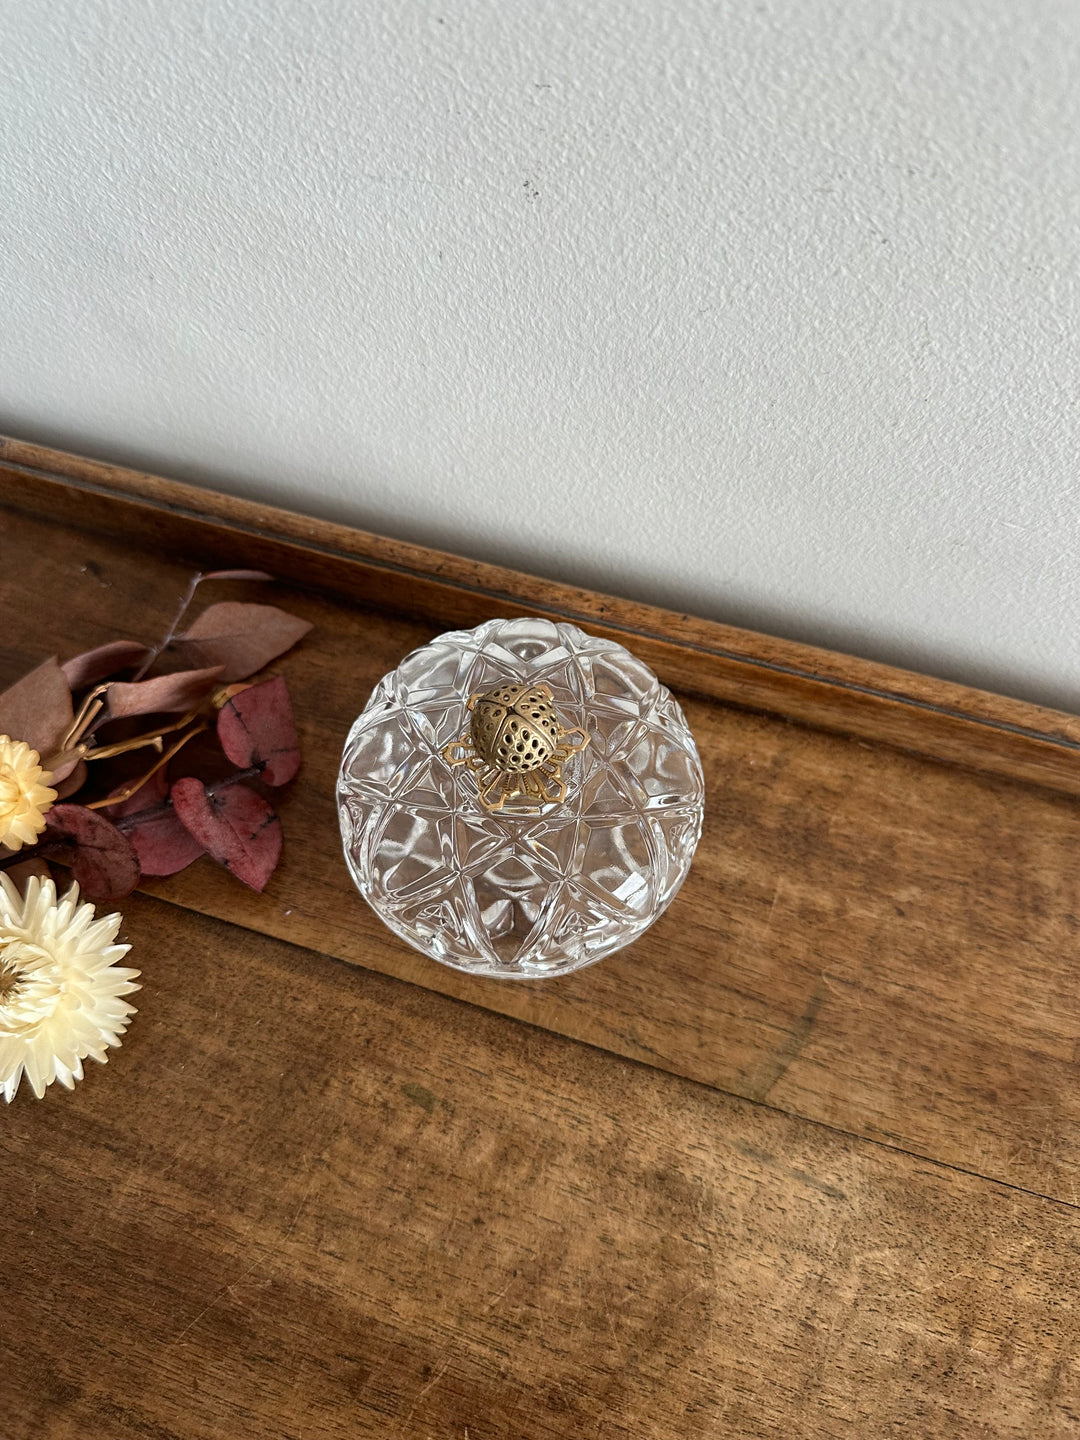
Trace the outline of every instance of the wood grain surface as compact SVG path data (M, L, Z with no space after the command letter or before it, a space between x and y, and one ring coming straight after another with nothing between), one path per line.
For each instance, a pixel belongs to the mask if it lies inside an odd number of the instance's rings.
M643 1437L1007 1437L1071 1440L1080 1430L1078 1211L887 1150L428 992L139 897L125 917L145 986L125 1045L72 1094L13 1106L3 1129L6 1203L0 1404L5 1436L124 1440L256 1436L295 1440L409 1436L456 1440L639 1440Z
M810 726L804 689L775 682L758 711L715 655L716 633L684 616L673 640L662 613L621 602L613 632L676 681L704 763L710 811L693 872L670 912L635 946L572 978L528 984L476 980L422 959L383 929L353 890L340 855L333 791L344 734L378 678L447 624L543 607L527 576L471 585L464 560L414 583L394 543L318 530L303 568L302 522L210 496L120 473L115 495L93 466L64 486L9 451L0 479L0 583L0 685L39 661L121 636L152 640L164 630L193 566L291 555L287 584L206 590L205 598L273 599L317 627L281 665L294 699L306 763L283 803L286 856L266 895L256 896L205 860L124 905L146 984L126 1047L73 1094L16 1102L0 1120L0 1170L15 1201L0 1271L0 1436L380 1436L425 1437L1058 1436L1080 1435L1076 1277L1080 1136L1077 834L1072 718L872 666L908 726L868 738L887 708L850 716L820 692L869 673L839 656L817 667ZM577 617L600 632L609 602L579 591ZM940 763L943 706L960 764ZM1052 752L1037 784L1030 783L1033 745ZM442 592L453 596L445 624L429 612ZM397 578L381 606L378 568Z

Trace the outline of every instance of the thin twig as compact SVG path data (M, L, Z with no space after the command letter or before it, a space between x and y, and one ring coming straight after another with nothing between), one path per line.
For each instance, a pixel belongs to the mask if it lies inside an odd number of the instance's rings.
M166 735L179 731L195 719L201 708L201 701L178 721L152 732L107 746L84 751L82 758L88 761L103 759L151 744L157 744L159 749L161 739Z
M166 651L174 638L194 598L198 586L204 577L202 572L197 572L192 578L178 610L164 638L157 647L151 647L150 653L133 676L133 683L142 679L164 651Z
M98 809L121 803L134 795L160 770L169 763L179 750L198 734L205 732L209 727L208 723L203 721L181 736L155 763L143 776L119 792L95 801L87 802L85 809Z
M28 860L44 858L51 854L59 854L69 848L67 844L55 841L44 841L32 846L25 846L20 850L4 856L0 856L0 872Z
M94 688L85 696L78 713L74 718L58 745L54 756L50 757L55 763L82 737L88 727L103 707L105 702L102 698L109 688L109 684L105 683Z
M117 828L125 832L136 828L140 825L166 814L173 809L171 800L165 800L159 804L116 819L112 822ZM212 797L233 785L259 776L262 770L262 766L251 766L244 770L238 771L205 787L208 796Z
M162 733L152 733L118 742L85 752L82 758L87 761L107 759L142 748L153 747L160 753L162 749Z

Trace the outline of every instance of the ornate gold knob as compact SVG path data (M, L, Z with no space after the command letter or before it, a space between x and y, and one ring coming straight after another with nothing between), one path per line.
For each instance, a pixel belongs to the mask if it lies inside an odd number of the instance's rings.
M469 698L467 707L472 716L469 733L444 747L442 755L450 766L466 765L477 774L481 806L490 811L500 811L508 800L523 798L537 806L564 800L567 788L561 766L588 744L588 735L579 727L564 729L558 717L549 685L504 684Z

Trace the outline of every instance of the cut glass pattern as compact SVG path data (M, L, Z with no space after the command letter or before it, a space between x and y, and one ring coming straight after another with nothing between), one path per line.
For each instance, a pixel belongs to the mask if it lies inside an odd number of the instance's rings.
M567 973L594 962L638 937L670 903L688 871L703 823L703 779L696 747L679 705L646 666L615 642L589 636L573 625L537 619L492 620L474 630L447 633L410 655L381 681L350 732L343 756L338 797L345 856L360 891L390 929L431 958L476 974L536 978ZM496 814L482 808L475 771L447 764L442 749L469 732L468 697L508 682L549 685L562 726L584 728L590 740L562 769L568 788L564 801L540 806L511 801Z

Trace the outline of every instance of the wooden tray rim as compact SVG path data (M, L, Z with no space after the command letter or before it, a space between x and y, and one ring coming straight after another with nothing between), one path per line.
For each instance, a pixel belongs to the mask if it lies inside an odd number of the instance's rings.
M1080 794L1080 716L907 670L543 578L212 490L87 458L10 437L0 436L0 499L21 509L48 513L58 487L69 495L66 520L78 524L70 498L79 494L239 536L410 581L440 590L583 624L634 641L651 642L682 656L672 679L679 688L830 729ZM438 613L430 604L418 606L423 614ZM25 489L16 495L11 483L20 479Z

